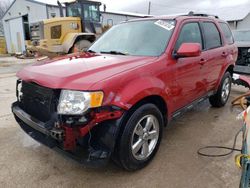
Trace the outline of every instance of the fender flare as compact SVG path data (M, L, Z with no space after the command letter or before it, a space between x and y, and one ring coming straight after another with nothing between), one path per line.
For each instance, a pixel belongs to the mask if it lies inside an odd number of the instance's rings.
M64 41L62 45L64 53L68 53L69 51L73 46L76 41L80 39L85 39L90 41L91 42L95 41L96 37L94 33L69 33L64 37L63 41Z

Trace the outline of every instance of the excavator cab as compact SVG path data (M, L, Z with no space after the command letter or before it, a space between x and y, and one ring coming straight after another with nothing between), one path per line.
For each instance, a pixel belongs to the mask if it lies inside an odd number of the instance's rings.
M100 2L84 0L76 0L78 1L66 2L64 3L66 7L66 17L77 17L81 18L82 26L82 32L100 34L102 33L102 29L100 21L101 19L100 9L99 8L101 4Z

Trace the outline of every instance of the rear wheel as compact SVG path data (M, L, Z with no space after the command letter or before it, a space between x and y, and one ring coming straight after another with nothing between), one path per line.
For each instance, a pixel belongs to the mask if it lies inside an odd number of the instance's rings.
M226 72L223 77L222 79L218 90L217 93L209 98L210 104L215 107L221 107L225 105L228 100L230 94L231 88L232 80L231 76L229 72Z
M136 110L134 112L129 118L126 124L119 143L118 153L119 159L118 159L120 163L125 169L130 170L136 170L142 168L148 164L152 159L156 153L158 149L162 136L163 118L162 114L157 107L153 104L145 104L140 107Z
M85 51L91 46L91 42L87 40L80 40L76 42L75 43L71 49L70 48L70 53L81 52Z

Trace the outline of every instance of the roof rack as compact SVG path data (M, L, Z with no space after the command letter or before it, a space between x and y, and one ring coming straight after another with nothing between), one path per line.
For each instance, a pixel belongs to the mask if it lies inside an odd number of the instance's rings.
M190 11L187 16L196 16L209 17L213 17L218 19L219 17L220 16L214 15L212 15L204 13L196 13L192 11Z

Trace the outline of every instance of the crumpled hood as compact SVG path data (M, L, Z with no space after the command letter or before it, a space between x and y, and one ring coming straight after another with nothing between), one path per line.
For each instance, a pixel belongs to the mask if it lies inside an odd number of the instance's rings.
M153 61L157 57L137 57L133 56L111 55L105 55L85 53L78 55L70 55L50 61L39 62L32 65L26 67L17 73L17 77L25 81L34 82L40 85L51 88L58 89L89 90L93 84L111 77L117 74Z

